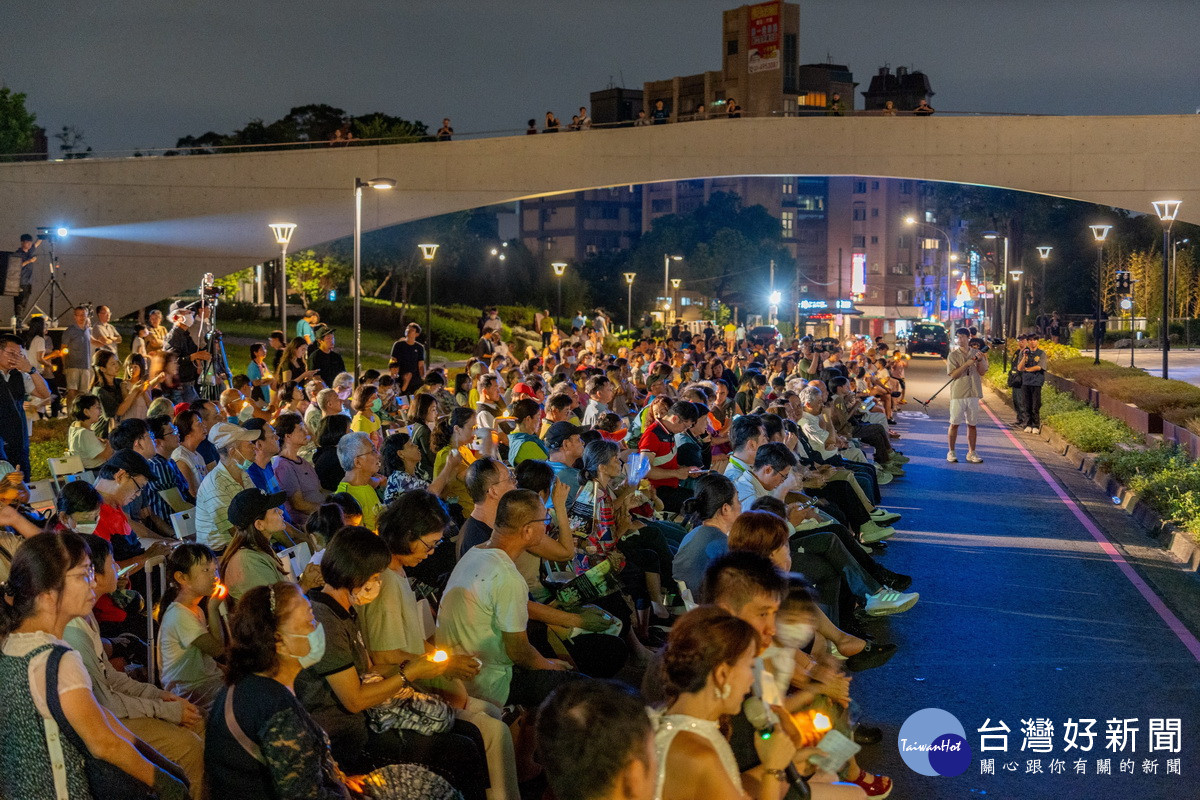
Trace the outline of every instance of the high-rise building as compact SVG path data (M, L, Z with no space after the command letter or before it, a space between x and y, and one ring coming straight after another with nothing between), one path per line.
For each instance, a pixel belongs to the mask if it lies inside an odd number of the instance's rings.
M589 190L521 201L518 214L521 240L531 251L538 254L548 263L558 260L579 263L600 254L629 249L635 244L642 231L642 186L624 186L612 188Z
M888 67L884 66L872 77L868 89L863 92L865 110L883 110L888 100L892 101L895 109L901 112L914 110L922 100L929 100L934 95L928 77L921 71L909 71L907 67L897 67L894 75Z

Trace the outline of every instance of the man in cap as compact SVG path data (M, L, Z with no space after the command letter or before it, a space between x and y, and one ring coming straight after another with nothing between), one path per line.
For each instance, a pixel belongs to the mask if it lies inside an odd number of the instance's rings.
M316 371L327 386L333 386L335 378L341 373L346 372L345 362L341 355L334 351L335 339L334 335L335 329L326 325L318 325L314 331L318 347L309 354L309 368Z
M211 354L205 350L200 350L190 334L190 329L196 320L192 310L186 306L174 304L169 315L173 326L164 345L164 350L176 353L178 358L181 401L189 402L199 399L195 384L199 376L199 364L211 360Z
M251 430L224 422L215 422L209 430L209 439L220 453L220 460L217 466L206 475L198 491L195 521L198 541L217 552L222 552L233 536L228 516L228 507L234 496L242 490L256 488L247 470L253 464L257 450L254 443L263 437L263 430Z
M581 476L575 465L583 455L584 445L580 435L584 429L569 422L561 421L552 423L543 437L549 449L549 466L554 470L556 479L568 486L567 508L572 505L580 488Z

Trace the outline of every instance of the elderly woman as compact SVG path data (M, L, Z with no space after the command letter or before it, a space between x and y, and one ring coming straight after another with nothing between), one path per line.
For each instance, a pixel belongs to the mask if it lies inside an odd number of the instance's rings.
M375 531L378 513L383 509L378 490L385 480L379 474L381 460L377 449L368 434L360 432L351 432L342 437L337 446L337 456L345 475L335 491L349 493L361 506L363 514L363 526Z

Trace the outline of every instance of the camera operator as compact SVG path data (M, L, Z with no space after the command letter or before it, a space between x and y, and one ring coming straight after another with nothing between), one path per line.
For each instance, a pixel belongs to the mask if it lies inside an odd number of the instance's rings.
M190 335L190 328L195 322L195 316L190 307L177 305L171 309L169 317L173 325L163 350L176 353L178 357L181 402L192 402L199 399L196 386L199 373L199 364L211 360L211 354L205 350L200 350Z
M983 459L976 453L977 426L982 390L981 377L987 372L987 359L984 353L982 340L972 340L968 328L957 328L956 333L957 348L951 351L947 359L947 373L950 378L950 415L948 433L948 452L946 458L948 462L957 463L958 459L955 450L959 425L965 423L967 427L968 449L966 460L971 463L982 463Z
M1037 336L1030 334L1025 337L1025 345L1018 351L1015 368L1021 378L1021 386L1017 391L1022 392L1022 408L1025 418L1024 432L1029 433L1040 434L1040 414L1042 386L1045 380L1045 372L1046 354L1040 347Z

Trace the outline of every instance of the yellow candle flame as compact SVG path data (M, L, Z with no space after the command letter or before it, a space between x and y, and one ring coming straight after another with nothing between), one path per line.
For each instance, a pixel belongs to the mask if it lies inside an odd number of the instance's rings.
M430 656L430 660L436 663L440 663L448 660L449 656L445 651L441 650L437 650Z
M814 713L813 722L814 727L818 732L823 733L828 731L833 727L829 717L822 713Z

